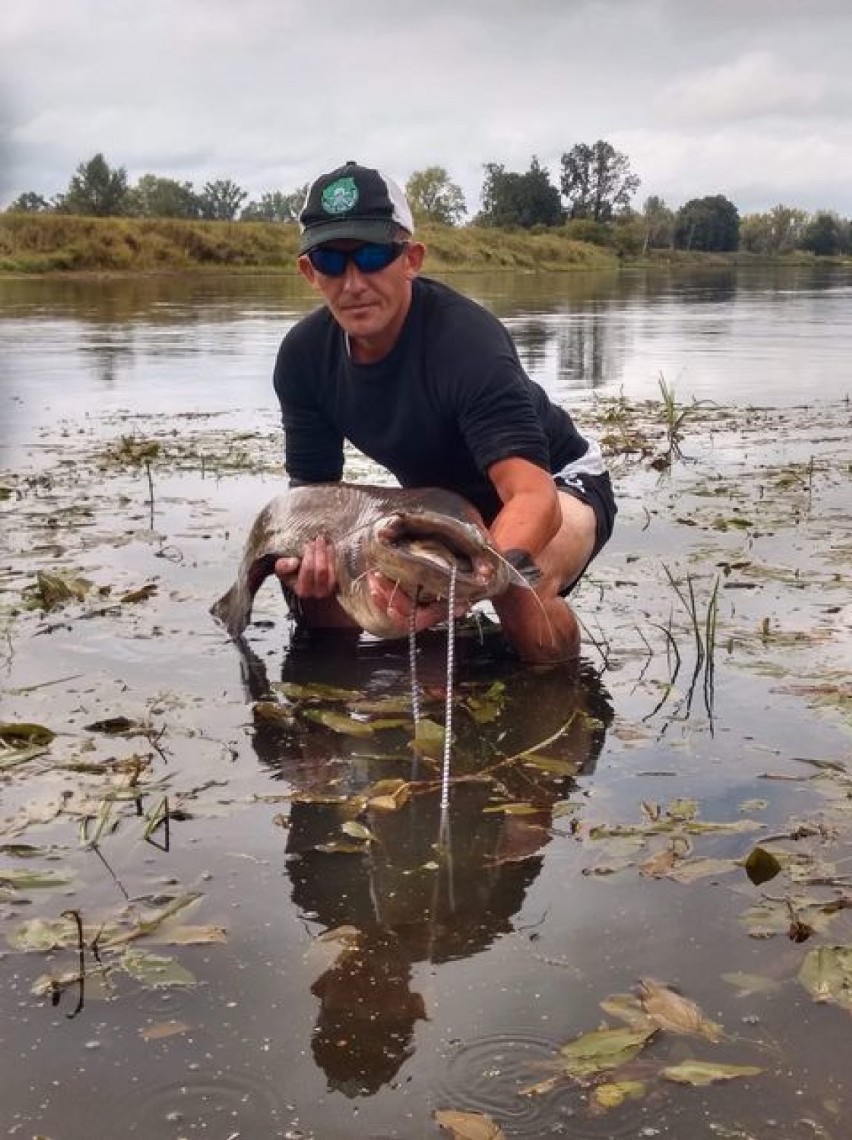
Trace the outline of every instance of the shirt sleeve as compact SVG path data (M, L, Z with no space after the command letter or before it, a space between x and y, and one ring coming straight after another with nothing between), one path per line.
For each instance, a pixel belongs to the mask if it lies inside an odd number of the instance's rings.
M472 304L462 309L450 306L445 314L440 337L444 344L439 354L445 365L438 383L444 400L451 404L460 430L479 470L485 474L495 462L512 457L524 458L545 470L550 470L550 452L547 435L536 406L534 385L524 371L508 332L492 314Z
M293 329L284 339L279 349L274 370L273 384L280 403L285 440L285 467L292 483L338 482L343 471L343 440L340 432L322 411L319 402L320 380L316 368L311 367L309 355L304 352ZM311 355L316 360L322 353L316 352Z

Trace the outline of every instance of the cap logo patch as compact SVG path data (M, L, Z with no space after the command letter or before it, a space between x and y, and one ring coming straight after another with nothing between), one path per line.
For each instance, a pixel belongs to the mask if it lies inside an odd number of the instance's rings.
M344 177L336 180L327 186L322 193L322 208L327 214L337 215L349 212L356 206L359 196L358 189L353 177Z

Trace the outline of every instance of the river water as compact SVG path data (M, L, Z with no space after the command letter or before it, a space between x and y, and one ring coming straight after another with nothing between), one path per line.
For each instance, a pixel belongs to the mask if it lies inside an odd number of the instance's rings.
M74 1140L98 1136L412 1140L440 1135L435 1112L469 1113L458 1135L491 1118L507 1137L847 1137L852 1123L848 1052L852 983L852 769L850 765L852 273L804 267L647 273L453 276L453 283L495 311L512 331L527 370L606 443L620 497L619 529L576 596L585 635L580 667L547 671L518 669L489 628L459 631L449 814L440 813L436 762L412 754L407 650L392 643L294 644L276 592L263 591L241 652L214 625L207 608L231 581L249 520L281 483L281 453L270 371L281 335L314 301L295 278L245 276L112 280L0 280L0 606L4 724L46 726L56 735L41 747L0 750L0 987L2 1135ZM417 677L429 719L444 720L445 636L421 639ZM608 1060L588 1038L585 1068L567 1065L562 1047L604 1026L640 1037ZM80 576L91 585L53 609L34 607L37 572ZM669 451L661 376L682 414L677 451ZM354 477L376 475L352 455Z

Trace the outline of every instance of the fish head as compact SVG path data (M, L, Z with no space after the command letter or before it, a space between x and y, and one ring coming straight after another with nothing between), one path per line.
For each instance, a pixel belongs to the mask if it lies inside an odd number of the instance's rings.
M468 604L498 595L517 579L526 584L494 547L485 528L475 523L429 510L397 511L373 522L366 540L366 561L368 566L393 581L409 596L425 603L449 597L451 578L455 574L455 599Z

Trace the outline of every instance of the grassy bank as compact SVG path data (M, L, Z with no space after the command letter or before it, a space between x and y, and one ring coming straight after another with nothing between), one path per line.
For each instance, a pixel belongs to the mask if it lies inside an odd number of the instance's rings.
M100 218L52 214L0 214L0 271L14 273L77 272L171 272L198 269L260 270L272 272L293 272L299 234L295 224L184 221L165 219ZM590 244L572 240L557 230L543 233L511 232L472 227L457 229L440 226L424 226L417 233L429 246L430 265L439 270L501 268L556 270L608 268L618 264L614 253Z

